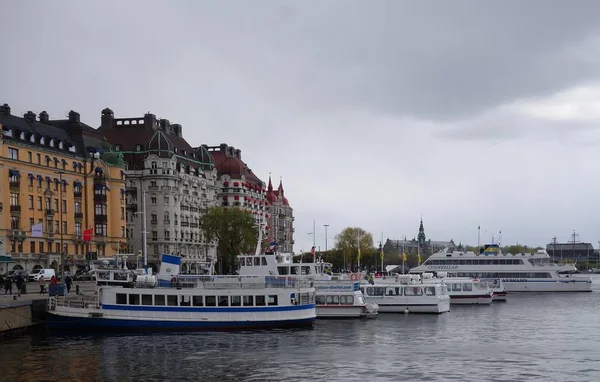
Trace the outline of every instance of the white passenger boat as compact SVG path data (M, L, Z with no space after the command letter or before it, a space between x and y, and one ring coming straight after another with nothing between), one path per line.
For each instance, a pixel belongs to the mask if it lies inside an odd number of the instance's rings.
M591 292L591 279L589 275L579 275L575 266L571 264L553 264L546 250L539 250L535 253L509 254L503 254L497 244L485 245L485 251L480 254L469 252L462 252L450 247L432 255L419 266L411 269L409 273L416 273L445 271L451 276L478 278L482 280L491 280L500 279L508 292Z
M53 297L49 298L48 327L57 329L94 331L117 330L146 330L150 331L171 330L176 331L262 329L313 326L316 316L314 280L274 276L255 276L251 277L229 276L204 276L192 280L169 280L166 286L159 286L157 278L152 275L139 275L133 288L110 286L99 286L97 295L89 300L70 300L63 297ZM163 255L161 267L165 267L176 275L181 260L178 256Z
M438 274L437 278L431 273L422 273L422 283L426 285L432 283L441 282L446 285L450 299L451 304L469 305L478 304L488 305L492 303L494 292L485 284L480 283L471 278L465 277L445 277L445 274Z
M445 284L438 282L427 284L422 284L419 275L398 275L398 282L394 277L393 282L379 283L373 282L373 284L363 282L360 287L368 303L373 302L378 304L380 313L433 313L438 314L450 311L450 298Z
M335 275L331 273L331 264L320 261L309 263L293 263L293 254L285 253L267 253L258 255L238 255L239 267L239 274L243 276L256 276L273 275L285 277L297 277L301 278L308 277L314 278L314 283L316 290L316 310L318 318L359 318L364 317L371 318L376 317L379 309L378 305L366 301L359 287L359 274L345 275Z

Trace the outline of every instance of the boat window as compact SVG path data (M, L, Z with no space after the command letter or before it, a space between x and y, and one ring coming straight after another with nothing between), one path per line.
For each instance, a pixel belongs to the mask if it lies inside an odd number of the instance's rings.
M192 299L193 306L203 306L203 296L193 296Z
M252 266L252 258L248 257L246 259L246 266Z
M424 288L425 295L430 296L435 296L435 287L429 286Z
M310 267L308 266L302 266L301 269L301 271L303 275L307 275L311 274Z
M405 291L404 295L407 296L419 296L423 294L423 292L421 288L419 287L404 287Z
M116 304L127 304L127 295L125 294L117 293L116 296Z
M191 296L187 295L184 295L180 296L180 306L191 306Z
M345 301L340 302L343 304L352 305L354 304L354 296L350 295L346 295L348 296L342 296L342 298L345 297Z
M142 300L141 304L144 305L153 305L152 300L152 295L148 295L144 294L142 296Z
M452 291L461 291L461 284L459 283L455 283L451 285Z
M228 306L229 304L229 300L228 296L218 296L218 306Z
M269 295L267 301L269 306L274 306L278 305L278 296L276 295Z
M208 306L216 306L216 297L214 296L205 296L205 305Z
M264 306L266 305L265 296L256 296L255 298L255 302L256 306Z
M397 295L401 295L401 292L400 287L395 287L395 294Z
M289 267L285 266L280 266L279 265L278 270L279 275L288 275L289 273Z
M338 304L340 303L339 296L337 295L332 296L333 298L333 304Z
M316 304L320 305L324 305L326 302L326 297L321 295L317 295L316 298Z
M245 258L241 257L243 258L239 258L239 266L242 267L245 265Z
M129 294L129 305L139 305L140 303L140 296L137 294Z
M243 305L246 306L253 306L254 304L254 300L253 296L243 296Z
M241 296L231 296L231 306L241 306Z
M295 266L291 266L293 267L290 267L290 274L295 275L300 274L298 273L299 271L299 267Z
M165 296L163 295L155 295L154 298L154 305L160 306L164 306L165 304Z
M260 257L256 257L255 255L254 260L254 265L256 266L260 266Z
M177 306L178 304L177 296L175 295L168 295L167 298L167 305L170 306Z
M333 296L329 295L326 298L326 304L332 304L333 302Z
M261 265L265 266L267 265L267 261L265 257L263 255L261 258L261 263L262 263Z
M462 286L463 291L472 291L472 289L473 285L469 283L464 283Z

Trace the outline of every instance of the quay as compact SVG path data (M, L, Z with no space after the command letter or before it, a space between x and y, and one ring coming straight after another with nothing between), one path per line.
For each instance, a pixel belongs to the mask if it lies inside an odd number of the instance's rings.
M0 339L11 336L23 333L37 326L43 326L45 323L45 315L47 308L49 298L48 294L41 295L38 293L37 282L32 288L32 283L27 284L29 292L20 296L13 292L13 296L9 295L0 294ZM75 299L88 298L94 295L96 285L92 282L80 282L72 286L71 293L66 297L69 299ZM77 284L79 287L80 294L75 294Z

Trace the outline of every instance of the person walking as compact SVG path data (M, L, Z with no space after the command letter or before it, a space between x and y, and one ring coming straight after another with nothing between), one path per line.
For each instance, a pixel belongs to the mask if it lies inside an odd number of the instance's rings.
M12 295L12 280L9 276L5 278L4 283L5 294L6 296L7 292L11 295Z
M65 281L67 292L68 293L70 292L71 286L73 282L72 278L71 278L70 274L67 274L64 281Z
M38 281L40 288L40 294L45 294L46 290L45 289L45 281L43 276L40 276L38 280Z
M56 285L57 283L57 279L55 275L54 275L52 276L51 276L50 280L50 284L52 285Z
M20 298L22 292L23 286L23 285L25 281L22 275L22 274L19 273L15 278L15 281L17 289L17 294Z

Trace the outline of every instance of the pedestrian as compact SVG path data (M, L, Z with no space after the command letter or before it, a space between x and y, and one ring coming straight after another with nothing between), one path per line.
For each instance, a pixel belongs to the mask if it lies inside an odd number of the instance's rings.
M15 281L17 288L17 293L20 298L22 290L23 289L24 279L21 273L20 273L15 277Z
M71 278L70 274L67 274L64 281L65 281L66 286L67 290L67 293L71 292L70 291L73 280Z
M6 277L4 281L5 294L6 296L7 292L11 295L12 295L12 280L9 276L7 277Z
M38 280L38 281L40 288L40 294L45 294L46 290L45 289L45 281L43 276L40 276Z
M5 279L3 275L0 275L0 289L1 291L4 287L4 285Z
M57 283L57 279L55 275L53 275L52 277L51 275L50 284L52 285L56 285Z

